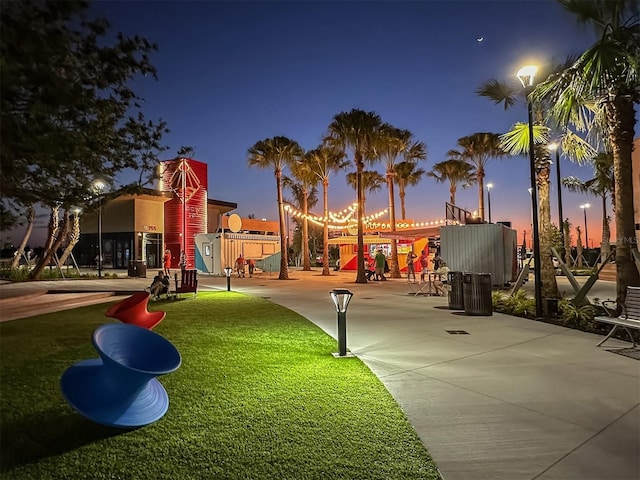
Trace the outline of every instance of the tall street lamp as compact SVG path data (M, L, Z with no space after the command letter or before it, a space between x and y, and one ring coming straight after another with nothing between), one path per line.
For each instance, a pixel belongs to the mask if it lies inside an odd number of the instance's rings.
M585 244L588 251L589 248L588 234L587 225L587 210L590 206L589 202L579 206L582 210L583 208L584 216L584 220L585 240Z
M556 142L549 144L548 148L552 151L555 151L556 163L557 190L558 206L559 227L560 231L561 239L561 250L564 249L564 225L563 221L562 200L562 188L560 170L560 144Z
M490 225L492 223L491 214L491 201L490 192L493 185L492 183L488 183L486 186L487 190L488 210L488 221Z
M98 196L99 201L98 222L98 277L102 277L103 254L102 245L102 197L105 186L105 182L100 179L96 179L93 183L94 190Z
M533 124L532 101L528 98L528 116L530 171L532 211L532 235L534 262L534 269L536 317L542 317L542 293L540 255L540 248L538 228L538 209L536 173L534 143ZM537 67L533 65L523 66L516 74L525 89L527 96L531 93L534 85L534 78L537 71Z

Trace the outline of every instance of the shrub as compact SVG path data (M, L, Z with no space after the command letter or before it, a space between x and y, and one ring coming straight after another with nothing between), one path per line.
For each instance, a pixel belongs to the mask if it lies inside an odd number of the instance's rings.
M507 296L504 300L504 313L510 314L523 317L531 318L535 318L535 299L528 296L528 294L523 290L519 290L515 295Z
M565 299L561 299L559 302L559 315L562 324L569 327L578 328L582 330L588 331L591 329L596 311L592 305L577 306Z

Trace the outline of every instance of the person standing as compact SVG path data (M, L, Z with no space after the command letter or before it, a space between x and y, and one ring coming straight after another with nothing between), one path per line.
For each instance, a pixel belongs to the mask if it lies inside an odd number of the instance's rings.
M252 278L255 268L255 260L251 258L247 260L248 269L250 278Z
M422 250L421 252L421 256L419 257L419 261L421 269L421 281L423 282L425 281L425 277L428 272L428 256L426 250Z
M412 251L410 251L407 255L406 259L407 273L407 278L409 282L413 278L414 283L416 281L414 261L417 257L417 255Z
M378 250L375 256L375 280L379 280L384 281L386 280L384 273L386 258L382 250L383 249L378 249Z
M237 258L235 263L237 275L238 278L243 277L244 279L245 275L245 260L242 253L241 253L238 258Z
M163 270L165 275L170 276L171 260L171 251L167 248L164 253L163 260L162 259L163 266Z

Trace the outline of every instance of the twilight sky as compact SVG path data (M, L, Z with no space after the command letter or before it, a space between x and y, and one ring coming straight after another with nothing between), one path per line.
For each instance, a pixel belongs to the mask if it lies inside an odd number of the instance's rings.
M491 78L514 80L520 66L553 58L559 61L593 43L592 31L583 28L554 1L446 1L325 2L164 1L97 2L92 10L109 18L115 32L140 35L160 46L151 60L158 70L159 81L144 79L135 82L135 90L146 100L144 111L149 119L165 118L172 133L165 137L168 159L174 156L181 145L195 148L195 158L209 164L209 198L237 202L239 214L277 219L274 172L247 167L247 150L257 141L281 134L299 142L305 149L316 148L335 114L355 108L378 112L383 121L408 130L427 145L428 157L422 166L426 170L446 158L446 152L455 147L458 138L482 131L504 133L517 121L526 121L526 104L520 103L508 111L475 94L476 87ZM521 242L523 229L530 230L529 166L525 156L489 162L485 182L492 182L491 203L493 221L511 220ZM408 217L417 221L442 219L449 186L427 178L407 191ZM599 243L602 208L597 198L563 192L563 213L575 225L585 225L580 204L590 202L588 236ZM330 180L330 210L341 210L354 201L355 194L340 175ZM477 186L467 190L458 189L457 205L472 211L477 209ZM592 177L592 167L580 167L561 161L563 177L572 174L584 180ZM385 189L367 198L367 214L384 208L388 203ZM557 223L555 174L552 189L552 222Z

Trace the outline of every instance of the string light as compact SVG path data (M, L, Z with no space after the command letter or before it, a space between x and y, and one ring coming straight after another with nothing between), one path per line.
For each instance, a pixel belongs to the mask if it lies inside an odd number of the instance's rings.
M318 216L311 214L305 214L289 204L285 204L284 209L296 218L305 218L309 221L319 226L324 226L326 220L329 229L342 230L348 227L357 225L357 220L353 217L357 209L357 202L350 206L339 213L329 212L328 217ZM363 220L366 229L372 230L379 229L389 229L391 224L387 223L374 221L388 213L388 207L378 212L366 216ZM426 222L396 222L396 229L408 229L440 225L446 225L448 222L445 218Z

